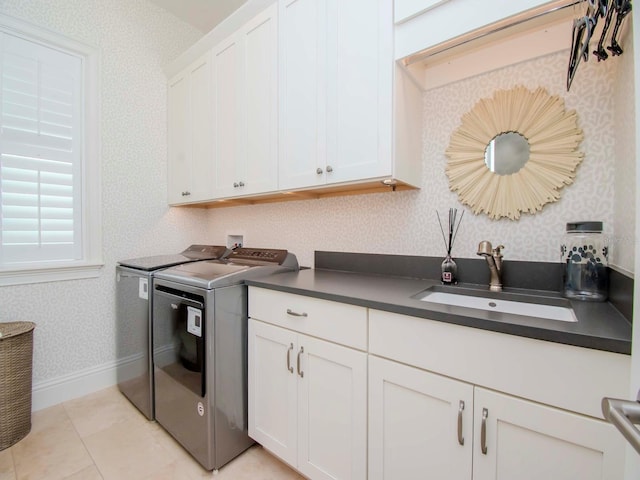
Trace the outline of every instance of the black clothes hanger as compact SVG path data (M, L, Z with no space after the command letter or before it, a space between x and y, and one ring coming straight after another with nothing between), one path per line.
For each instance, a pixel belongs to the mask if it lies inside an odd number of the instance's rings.
M607 49L614 56L621 55L623 51L618 41L619 30L624 19L632 9L631 0L585 0L588 5L585 15L573 20L572 41L567 76L567 91L569 91L574 77L581 59L588 62L589 52L589 43L597 25L599 18L605 18L605 23L597 47L593 52L599 61L608 59ZM610 45L605 50L604 44L615 12L616 18Z
M598 61L605 60L609 57L603 45L606 38L607 33L610 26L614 11L613 4L617 0L612 0L608 6L607 9L604 27L596 50L593 51L593 54L597 57Z
M621 55L623 51L617 40L619 29L624 19L632 9L631 0L613 0L614 9L616 10L616 21L612 35L611 45L607 48L613 56Z

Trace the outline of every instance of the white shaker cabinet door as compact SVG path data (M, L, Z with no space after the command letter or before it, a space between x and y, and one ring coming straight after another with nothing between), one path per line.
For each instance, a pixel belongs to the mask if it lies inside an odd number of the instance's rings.
M218 198L235 197L273 191L277 189L277 39L277 6L273 5L253 18L232 35L217 45L213 51L213 74L216 182L214 196Z
M189 132L187 122L189 111L188 101L189 97L189 80L187 72L183 72L169 80L168 89L168 204L178 204L187 201L191 186L190 181L191 174L190 147L188 140Z
M367 430L367 355L363 352L337 345L310 337L299 335L299 348L302 353L298 375L298 440L299 444L298 469L306 476L315 480L366 480Z
M369 360L369 480L421 479L426 478L460 480L470 480L472 471L473 431L473 386L462 382L370 355Z
M279 188L284 190L326 184L325 171L326 139L326 0L280 0L278 16L279 28Z
M241 108L243 112L243 158L239 163L238 182L245 184L240 193L245 194L263 193L276 190L278 177L278 139L277 110L278 106L277 19L277 5L274 4L244 26L241 31L241 36L244 54L244 81Z
M213 172L212 141L213 131L211 115L211 58L209 52L190 65L182 72L170 80L168 86L168 200L170 204L186 203L204 200L211 197L213 189Z
M328 184L352 181L392 175L392 145L393 46L393 2L389 0L327 0L327 115L326 180Z
M238 171L238 162L243 156L242 125L243 121L242 112L238 107L241 101L242 91L243 64L241 39L238 34L234 34L216 46L213 51L213 109L215 136L214 143L215 173L215 181L214 198L221 198L237 195L239 186Z
M542 479L565 480L622 480L624 468L624 440L613 427L602 420L594 419L476 387L474 404L475 410L474 480L538 480Z
M249 361L248 372L248 402L249 436L283 460L295 467L297 454L297 373L295 369L296 352L299 350L296 343L296 334L290 331L250 319L248 333L248 357Z

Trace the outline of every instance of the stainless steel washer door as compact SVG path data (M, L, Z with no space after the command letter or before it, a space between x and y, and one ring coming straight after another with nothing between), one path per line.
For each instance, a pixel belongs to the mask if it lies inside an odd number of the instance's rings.
M208 403L206 376L205 299L199 295L170 288L163 285L154 285L153 320L153 349L155 405L156 420L199 461L207 468L212 469L213 460L210 448L210 411Z

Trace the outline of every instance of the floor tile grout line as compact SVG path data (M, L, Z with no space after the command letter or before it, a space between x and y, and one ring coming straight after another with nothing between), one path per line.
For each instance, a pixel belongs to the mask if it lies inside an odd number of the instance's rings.
M69 420L77 436L91 460L92 464L98 472L101 478L104 480L104 477L97 464L94 457L86 444L84 439L81 435L74 421L67 408L67 402L62 402L62 407L65 414ZM87 468L88 467L83 467L83 468L67 477L67 478L76 474Z

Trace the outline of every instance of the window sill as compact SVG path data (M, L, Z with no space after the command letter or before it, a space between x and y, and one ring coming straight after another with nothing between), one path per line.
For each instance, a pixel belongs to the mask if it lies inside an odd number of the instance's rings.
M0 287L4 286L51 282L95 278L99 276L104 265L103 263L84 263L76 265L69 264L62 266L40 266L33 268L9 269L0 269Z

